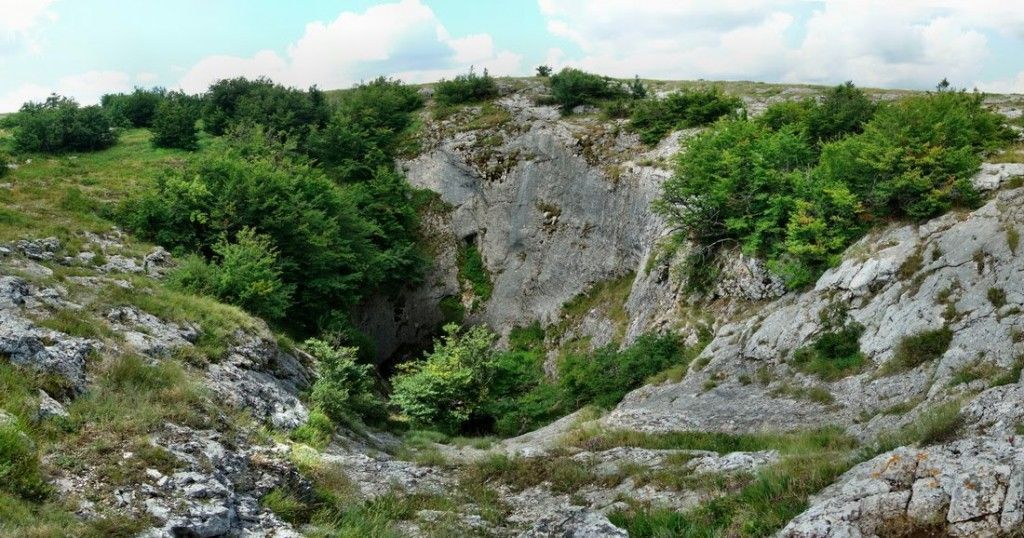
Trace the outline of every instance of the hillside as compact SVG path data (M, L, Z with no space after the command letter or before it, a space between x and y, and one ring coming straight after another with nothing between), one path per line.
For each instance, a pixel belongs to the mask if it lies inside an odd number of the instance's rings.
M729 121L754 123L779 103L828 98L831 88L770 84L644 81L647 94L622 105L608 97L560 111L548 81L497 78L494 95L446 105L437 85L326 92L342 116L280 143L262 131L212 133L207 115L193 151L153 147L153 128L120 128L116 145L93 152L15 152L0 187L0 473L0 534L14 536L819 536L1018 535L1024 531L1024 256L1018 252L1024 205L1021 96L987 96L977 110L994 111L1010 138L945 161L942 146L921 159L969 170L970 200L936 195L956 182L948 177L917 192L932 199L923 218L898 212L917 200L908 194L892 205L864 196L849 229L802 283L778 266L798 250L772 251L783 231L743 226L696 273L707 285L693 286L692 255L705 247L668 212L654 210L684 168L678 154L697 153L722 124L703 120L645 143L631 111L678 89L720 88ZM250 227L270 241L271 269L242 253L239 266L260 276L258 290L289 289L288 303L195 283L228 263ZM815 177L831 149L814 149L792 177ZM898 102L919 92L867 90L871 102ZM337 196L296 192L306 186L338 185ZM800 133L784 126L751 134L764 138ZM349 272L320 277L320 262ZM862 126L827 143L838 144L860 134ZM787 209L807 201L786 191ZM472 361L492 365L480 381ZM4 127L2 143L13 148L12 127ZM399 107L394 117L364 112ZM336 259L310 249L344 250Z

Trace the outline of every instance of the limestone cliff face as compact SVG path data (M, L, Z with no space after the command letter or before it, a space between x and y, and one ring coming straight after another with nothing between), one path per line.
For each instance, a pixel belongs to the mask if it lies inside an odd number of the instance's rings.
M645 147L618 122L589 117L562 118L554 107L534 105L526 89L512 92L486 108L472 107L442 121L429 120L422 155L401 164L411 184L437 192L451 210L427 229L436 248L435 263L424 283L395 299L374 300L362 312L362 326L378 344L378 353L383 359L403 344L432 331L443 318L437 302L447 296L464 299L468 321L486 323L500 333L540 320L544 325L556 321L564 304L596 283L634 272L664 227L650 209L662 181L670 174L659 161L677 150L677 136L656 150ZM458 280L457 250L472 244L481 254L493 284L493 294L486 301L466 295ZM481 117L495 119L477 129Z

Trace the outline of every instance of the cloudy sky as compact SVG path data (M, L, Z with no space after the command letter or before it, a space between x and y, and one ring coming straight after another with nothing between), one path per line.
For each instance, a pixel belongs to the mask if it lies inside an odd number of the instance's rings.
M0 112L14 110L27 100L39 100L53 91L94 103L102 93L155 85L198 92L220 77L264 75L293 86L345 87L384 73L414 83L452 76L474 65L500 75L529 75L536 65L574 66L612 76L676 79L711 79L827 83L849 80L868 87L929 88L945 76L957 86L1004 92L1024 92L1024 0L477 0L47 0L0 0Z

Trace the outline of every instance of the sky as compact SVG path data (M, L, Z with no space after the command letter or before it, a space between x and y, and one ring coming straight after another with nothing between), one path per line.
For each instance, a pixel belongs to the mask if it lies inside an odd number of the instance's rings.
M343 88L384 74L417 84L454 76L472 67L499 75L529 75L542 63L557 69L570 66L612 76L670 79L745 80L832 84L848 80L869 87L927 89L946 77L957 87L1024 94L1024 0L287 0L0 0L0 113L15 110L25 101L43 99L53 91L93 105L102 94L155 85L198 93L220 78L268 76L276 81L298 87Z

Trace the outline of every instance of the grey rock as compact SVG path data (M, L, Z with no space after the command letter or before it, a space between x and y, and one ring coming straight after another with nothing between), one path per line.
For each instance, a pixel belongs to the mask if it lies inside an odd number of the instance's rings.
M86 388L85 367L85 358L95 347L95 343L88 339L71 336L55 331L38 327L26 319L5 310L0 310L0 355L6 356L13 364L64 378L75 393L84 392Z
M121 333L127 343L136 350L147 355L155 357L164 356L177 348L191 346L198 338L199 332L196 327L186 324L179 324L165 321L133 306L122 306L113 309L107 313L106 317L114 329Z
M884 535L891 525L905 525L909 521L925 525L943 524L949 534L956 536L995 535L1019 527L1018 520L1022 506L1019 491L1020 462L1024 456L1024 448L1019 441L984 437L972 437L932 447L918 448L902 447L856 466L812 499L810 508L787 525L779 535L783 537L866 536Z
M161 276L167 269L173 265L173 258L170 253L163 248L158 246L144 256L142 267L144 271L152 276Z
M224 401L237 407L251 410L256 417L268 420L278 428L291 429L303 424L308 419L308 410L298 397L301 391L310 386L312 379L309 369L300 359L299 355L285 352L278 347L266 327L262 327L257 334L237 333L234 337L237 343L229 349L225 357L208 368L206 375L208 385Z
M26 257L33 260L45 261L54 259L57 251L60 251L61 243L56 237L49 237L47 238L33 240L29 239L18 240L11 245L15 251L19 252Z
M997 164L989 163L983 163L979 172L970 179L972 184L978 191L989 191L997 189L1012 178L1024 176L1024 163L1001 163Z
M68 418L69 414L62 405L43 390L39 390L39 407L37 413L37 419L42 420L54 417L61 418Z

